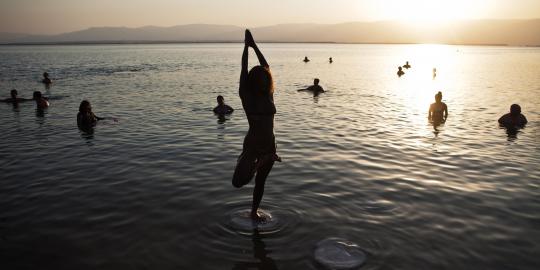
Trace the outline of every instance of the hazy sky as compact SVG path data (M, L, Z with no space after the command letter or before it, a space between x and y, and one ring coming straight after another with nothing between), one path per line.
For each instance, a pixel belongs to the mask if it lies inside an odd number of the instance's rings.
M118 26L137 27L149 25L166 26L195 23L228 24L249 27L289 23L337 23L354 21L401 20L421 19L427 21L431 20L480 19L484 18L509 19L540 18L540 0L58 0L0 0L0 32L44 34L52 34L85 29L94 26Z

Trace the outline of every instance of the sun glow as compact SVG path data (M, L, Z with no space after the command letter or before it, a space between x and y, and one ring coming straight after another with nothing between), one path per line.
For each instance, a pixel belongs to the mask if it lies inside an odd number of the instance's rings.
M477 18L482 16L487 7L487 4L485 0L396 0L398 1L389 0L385 1L381 1L382 7L389 20L398 20L411 23L421 23L425 24L434 23L447 23L459 20L464 20Z

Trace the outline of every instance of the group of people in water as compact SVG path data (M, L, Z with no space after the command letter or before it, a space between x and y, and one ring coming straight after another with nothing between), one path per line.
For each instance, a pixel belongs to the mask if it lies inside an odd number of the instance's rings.
M310 62L311 61L306 55L302 61L306 63ZM333 63L333 58L331 57L329 57L328 61L330 64Z
M244 47L242 56L239 89L239 96L249 124L249 128L243 142L243 149L238 158L232 179L232 185L237 188L243 187L255 177L255 182L250 215L251 219L257 222L265 222L265 217L258 212L259 206L262 199L266 180L275 162L281 162L277 150L274 132L274 117L276 110L273 97L274 91L274 82L270 67L264 56L258 47L250 31L246 29ZM80 104L77 116L77 124L81 130L91 128L99 121L106 118L96 116L93 112L89 101L83 100ZM442 93L438 92L435 96L435 102L429 106L428 119L434 126L444 123L448 116L448 107L442 100ZM504 115L497 121L503 126L509 129L518 129L525 126L527 120L521 112L521 107L514 103L510 109L510 113ZM15 89L11 91L11 97L0 101L14 104L32 100L36 102L37 109L42 110L49 106L48 98L43 97L39 91L35 91L32 99L19 98ZM217 96L218 105L213 109L214 113L221 115L233 113L234 109L226 104L223 96ZM313 85L297 91L311 91L315 93L322 93L326 91L319 85L319 79L315 78ZM248 71L248 52L250 48L254 50L259 63ZM52 83L47 73L44 73L43 83L47 85ZM403 68L411 68L407 61ZM398 73L403 72L400 66Z
M411 66L407 60L404 66L398 66L397 76L400 77L404 75L405 75L405 73L403 69L410 69L411 67ZM436 72L437 72L436 68L433 68L432 71L432 77L434 80L437 75Z

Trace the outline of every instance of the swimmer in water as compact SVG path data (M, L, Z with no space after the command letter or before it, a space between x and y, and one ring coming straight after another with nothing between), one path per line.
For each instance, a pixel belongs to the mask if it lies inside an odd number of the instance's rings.
M317 78L314 79L314 83L313 85L308 87L304 89L300 89L297 91L310 91L314 93L314 95L319 95L317 94L323 93L325 92L323 88L319 85L319 81L321 81Z
M329 59L329 63L333 63L333 60L331 56Z
M431 104L429 108L428 115L428 120L435 126L437 126L445 122L448 116L448 112L447 105L443 102L442 101L442 93L439 91L435 96L435 100L436 102Z
M498 123L503 127L516 130L520 128L523 128L527 123L528 122L526 118L522 113L521 115L521 107L517 104L512 104L510 108L510 113L508 113L499 118Z
M306 55L303 61L304 62L306 63L310 61Z
M400 77L405 74L404 71L403 71L401 66L398 67L398 72L397 73L398 77Z
M79 112L77 115L77 124L79 128L85 130L91 128L96 125L97 121L106 119L95 115L92 111L92 109L89 101L85 100L83 100L80 104L79 108Z
M276 110L273 99L273 80L268 64L256 44L249 30L245 30L245 44L242 56L242 65L240 77L239 94L249 125L249 129L243 143L243 149L238 159L234 174L232 181L233 186L238 188L247 184L255 175L255 185L253 193L253 198L250 216L253 220L260 221L264 221L264 217L262 217L258 214L258 210L264 191L265 181L273 166L275 161L281 161L276 152L276 145L273 129ZM248 52L249 46L254 50L258 58L260 65L254 67L248 72Z
M412 67L410 66L408 61L406 61L406 64L402 67L408 69Z
M12 103L15 104L21 102L34 100L32 99L28 99L16 97L18 96L18 93L16 89L12 89L10 92L10 98L8 98L1 100L0 101L8 103Z
M46 84L47 85L51 84L52 82L53 81L49 78L49 74L46 72L44 72L43 75L42 83Z
M33 94L33 99L36 103L37 109L40 110L46 109L50 105L48 101L45 97L43 97L41 92L39 91L34 91Z
M433 68L432 73L432 77L434 80L437 75L436 72L437 72L436 68Z
M234 110L233 108L228 105L225 104L223 96L219 95L218 97L217 95L217 100L218 106L216 106L213 110L214 113L220 115L231 114Z

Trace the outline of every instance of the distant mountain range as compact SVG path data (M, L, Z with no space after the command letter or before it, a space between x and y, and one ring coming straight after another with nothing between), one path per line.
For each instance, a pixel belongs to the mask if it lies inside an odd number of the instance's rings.
M336 24L281 24L272 26L252 28L252 31L258 42L323 42L346 43L432 43L455 44L492 45L540 46L540 18L529 20L480 20L462 21L440 27L423 27L391 21L371 22L355 22ZM147 26L138 28L114 27L95 27L84 30L54 35L33 35L13 33L0 33L0 44L63 44L92 43L150 43L173 42L242 42L244 27L229 25L190 24L168 27Z

